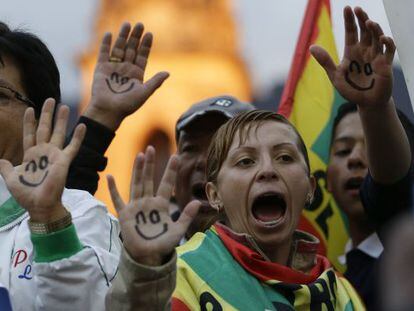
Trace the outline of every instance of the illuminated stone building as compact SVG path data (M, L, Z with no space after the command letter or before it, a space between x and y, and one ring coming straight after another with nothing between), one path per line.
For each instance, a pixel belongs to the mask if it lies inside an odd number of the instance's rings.
M159 178L169 154L175 151L174 134L174 125L180 114L193 103L207 97L223 94L233 95L243 100L250 100L251 89L245 65L239 56L237 36L230 3L223 0L102 0L96 14L95 33L93 44L81 55L81 62L83 82L83 93L82 108L89 100L92 75L100 40L105 30L117 34L122 21L128 21L133 24L139 21L143 22L147 31L154 33L154 42L145 79L160 71L168 71L172 75L147 103L136 113L124 121L106 155L109 159L106 171L102 174L97 197L112 207L104 175L109 173L114 175L123 198L128 200L129 182L133 163L136 153L145 149L146 144L151 143L157 147L158 159L156 172Z

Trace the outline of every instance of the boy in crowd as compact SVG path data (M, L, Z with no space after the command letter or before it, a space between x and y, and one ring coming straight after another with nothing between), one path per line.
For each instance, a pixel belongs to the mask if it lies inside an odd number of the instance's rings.
M319 48L313 48L313 54L326 71L332 83L346 99L353 101L341 106L334 121L330 152L330 158L327 171L327 186L338 205L348 217L349 221L350 240L347 245L346 252L340 259L347 267L345 275L359 292L366 304L368 310L378 310L378 295L376 289L378 281L378 260L384 249L378 235L382 236L387 222L400 212L411 206L411 152L408 137L412 137L413 127L404 115L399 116L391 97L392 83L392 63L395 47L391 39L384 35L379 25L369 20L367 14L359 8L355 8L355 12L361 33L359 41L354 15L350 9L344 11L346 33L345 60L337 67L325 52Z

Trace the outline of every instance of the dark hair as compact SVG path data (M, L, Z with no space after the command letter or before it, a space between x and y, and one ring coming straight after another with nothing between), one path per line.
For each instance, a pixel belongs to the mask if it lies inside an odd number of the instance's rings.
M338 111L333 123L331 141L330 145L332 148L332 144L334 140L336 132L336 129L338 125L343 118L350 113L358 112L357 105L354 103L348 102L343 103L338 109ZM406 115L401 111L397 108L397 113L400 121L405 131L408 138L412 155L414 156L414 125Z
M298 139L297 143L300 151L303 155L308 171L309 176L310 174L310 164L306 146L301 136L294 126L283 116L277 113L271 111L257 110L247 112L243 113L231 119L219 128L212 139L208 150L207 163L207 181L216 182L219 171L228 154L231 145L236 134L236 133L240 133L240 141L243 142L246 138L250 130L255 126L257 126L266 121L271 121L283 123L291 127L296 134Z
M36 35L20 30L12 30L4 23L0 21L0 62L3 63L2 55L6 55L15 61L21 75L22 83L27 97L36 105L35 114L38 119L44 102L47 98L51 97L55 99L58 104L61 100L60 81L60 75L55 60L47 47Z
M333 123L332 129L332 133L331 137L330 146L331 148L335 137L336 131L336 129L338 125L343 118L350 113L357 112L357 105L353 103L349 102L345 102L339 107Z

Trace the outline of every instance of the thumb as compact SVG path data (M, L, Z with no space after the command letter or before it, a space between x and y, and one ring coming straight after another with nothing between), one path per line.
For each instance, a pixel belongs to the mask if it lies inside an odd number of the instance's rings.
M186 232L189 226L196 216L198 212L201 205L201 202L197 200L194 200L189 203L185 207L176 223L181 227L182 233L183 234Z
M9 180L12 175L14 171L14 167L12 165L8 160L0 159L0 174L2 175L6 182Z
M118 214L125 208L125 205L119 193L113 176L111 175L107 175L107 181L110 194L111 198L112 201L115 209Z
M164 82L169 76L169 73L167 72L160 72L156 74L144 84L146 89L145 94L147 98L151 96Z
M312 55L321 66L323 67L327 74L330 80L333 81L334 72L336 71L336 66L334 62L331 57L325 49L321 47L316 45L312 45L309 50Z

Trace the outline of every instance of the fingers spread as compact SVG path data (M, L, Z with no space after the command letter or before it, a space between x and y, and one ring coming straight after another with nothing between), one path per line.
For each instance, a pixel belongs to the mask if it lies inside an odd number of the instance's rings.
M134 27L131 33L127 43L127 47L125 52L125 56L124 60L133 63L136 55L136 51L138 47L144 28L143 24L141 23L137 23Z
M135 64L139 67L140 67L143 72L145 72L145 70L152 45L153 37L151 33L145 33L143 37L140 45L138 48L137 54L135 60Z
M167 165L163 176L158 189L157 195L161 196L167 200L169 200L172 194L175 184L177 174L178 162L178 158L176 155L172 155L174 156L171 156Z
M47 98L43 106L39 121L39 124L37 129L36 138L37 144L49 142L50 138L52 124L53 114L55 106L55 100L51 98Z
M143 186L144 184L143 191L143 195L146 196L153 196L154 192L153 190L154 186L153 178L154 178L155 155L155 151L154 147L148 146L145 153L145 161L143 169Z
M334 74L336 70L336 66L334 62L326 50L325 51L322 47L315 45L310 46L310 51L312 55L317 61L325 70L330 80L333 81L334 78Z
M392 64L394 57L396 49L396 46L392 38L385 36L381 36L380 39L380 43L384 45L385 45L385 52L384 54L389 64Z
M134 164L133 170L133 174L131 179L130 190L130 200L136 200L142 196L143 194L143 170L145 159L145 157L143 153L139 153L135 159Z
M357 18L360 31L360 41L362 45L367 47L370 46L372 39L371 33L367 28L365 23L369 18L366 12L359 7L356 7L354 11Z
M108 32L106 32L103 37L100 48L98 58L98 62L107 62L109 59L110 47L111 49L112 34Z
M114 45L111 53L111 57L119 58L121 60L125 59L124 58L125 48L130 30L131 27L129 23L124 23L121 27L118 37Z
M58 111L57 116L55 127L52 134L51 143L61 149L62 148L65 141L67 125L68 120L69 116L69 107L67 106L61 106Z
M382 45L380 42L380 38L383 34L383 32L379 24L370 20L367 20L366 23L367 28L370 30L372 38L372 42L371 47L373 55L380 54L384 53L383 52Z
M350 6L346 6L344 9L344 15L345 35L345 46L355 45L358 41L358 33L354 15L352 8Z
M30 107L26 109L24 117L23 136L23 145L24 151L35 145L36 141L36 135L35 137L36 127L36 123L34 109Z
M110 193L111 199L116 210L118 214L125 208L125 205L119 193L114 179L112 175L107 175L108 188Z
M78 152L85 135L86 131L86 127L85 124L78 124L76 127L71 140L69 144L64 148L63 152L67 155L68 155L72 161Z

